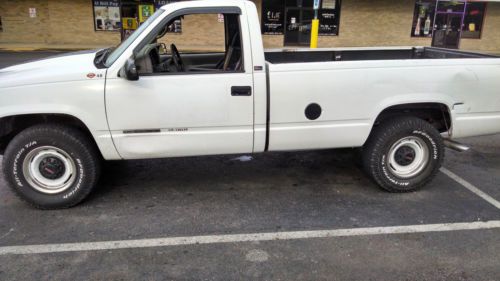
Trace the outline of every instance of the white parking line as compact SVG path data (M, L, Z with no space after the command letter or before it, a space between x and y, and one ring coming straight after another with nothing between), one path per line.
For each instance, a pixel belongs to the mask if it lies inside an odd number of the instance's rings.
M0 255L17 255L68 252L89 251L123 249L160 247L186 245L230 243L281 240L289 240L319 238L363 236L373 235L442 232L487 229L495 229L500 228L500 221L489 221L487 222L455 223L416 225L403 226L381 227L344 229L329 230L305 231L262 233L220 235L177 237L172 237L152 239L129 240L75 243L14 246L0 247Z
M440 170L449 177L469 190L497 208L500 209L500 202L495 199L479 189L473 185L457 175L447 169L443 167Z

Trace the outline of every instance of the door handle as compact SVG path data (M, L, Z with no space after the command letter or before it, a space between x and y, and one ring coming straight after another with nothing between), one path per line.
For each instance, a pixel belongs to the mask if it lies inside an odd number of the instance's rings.
M252 92L252 90L251 86L232 86L231 89L231 95L234 96L251 96Z

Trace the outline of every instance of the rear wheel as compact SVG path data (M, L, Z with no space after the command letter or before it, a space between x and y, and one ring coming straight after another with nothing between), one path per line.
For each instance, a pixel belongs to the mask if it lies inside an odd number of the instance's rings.
M5 152L3 166L5 176L12 189L23 199L38 208L47 209L67 208L75 205L85 199L97 183L100 167L100 159L96 149L87 136L77 129L56 125L45 124L28 128L17 135L9 144Z
M421 119L414 117L400 117L387 121L376 128L363 148L363 164L366 171L374 180L376 183L384 189L391 192L408 192L416 190L426 184L433 179L441 166L444 159L444 146L442 138L439 132L429 123Z

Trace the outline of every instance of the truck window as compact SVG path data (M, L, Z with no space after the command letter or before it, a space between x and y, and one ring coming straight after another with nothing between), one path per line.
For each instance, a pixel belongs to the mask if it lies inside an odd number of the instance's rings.
M111 66L128 47L151 25L164 11L165 10L160 9L157 11L142 24L135 32L124 41L115 49L113 51L108 57L105 63L106 68L107 67Z
M240 23L238 14L187 14L178 18L172 19L159 29L160 31L141 49L135 55L137 69L141 75L152 75L175 74L190 72L203 73L238 72L243 71L243 61ZM182 31L178 33L169 32L173 22L180 19L182 23ZM203 43L207 41L211 42L209 44ZM203 40L199 38L208 38Z

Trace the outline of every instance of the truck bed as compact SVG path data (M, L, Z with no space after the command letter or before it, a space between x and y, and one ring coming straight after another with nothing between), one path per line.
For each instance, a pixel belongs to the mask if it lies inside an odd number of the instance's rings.
M265 60L273 64L310 62L346 61L379 60L428 59L454 59L477 58L494 58L498 56L478 53L428 47L409 47L407 48L356 48L334 49L323 49L313 50L309 49L277 50L266 50L265 55Z

